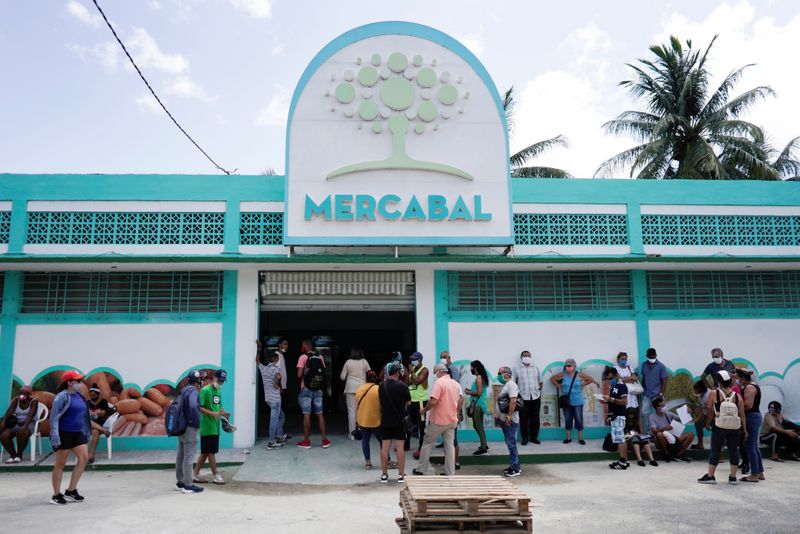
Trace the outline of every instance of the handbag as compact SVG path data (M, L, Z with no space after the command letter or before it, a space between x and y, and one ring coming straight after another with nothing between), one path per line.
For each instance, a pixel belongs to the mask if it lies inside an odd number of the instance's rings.
M357 424L355 429L351 433L351 434L355 440L362 440L362 434L360 429ZM363 399L376 384L372 384L357 402L356 413L357 413L361 403Z
M570 407L569 399L577 376L577 369L576 374L573 378L567 394L563 394L559 396L558 401L560 408L565 409ZM563 380L562 383L563 385Z
M472 418L474 415L475 407L477 403L477 399L473 398L474 399L471 399L466 409L466 416Z
M626 386L629 394L634 395L640 395L644 393L644 389L641 383L638 380L634 382L626 383ZM633 373L628 365L628 369L633 375Z

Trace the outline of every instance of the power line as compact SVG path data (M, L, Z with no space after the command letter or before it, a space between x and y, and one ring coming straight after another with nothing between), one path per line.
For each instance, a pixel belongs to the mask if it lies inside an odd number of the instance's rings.
M217 169L229 175L237 170L232 171L228 171L216 163L198 144L184 129L176 120L157 95L139 68L121 40L103 11L96 0L92 0L101 15L117 41L144 83L157 102L177 127L191 142Z

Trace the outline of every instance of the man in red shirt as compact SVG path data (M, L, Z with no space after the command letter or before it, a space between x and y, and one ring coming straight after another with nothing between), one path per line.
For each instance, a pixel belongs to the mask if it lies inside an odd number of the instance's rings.
M422 475L426 473L430 465L430 455L433 447L438 437L443 436L445 455L445 474L451 476L455 474L455 458L454 437L463 407L463 397L460 385L451 378L446 365L439 363L434 368L434 373L436 380L432 388L429 400L423 411L429 414L420 455L418 467L413 470L413 474Z

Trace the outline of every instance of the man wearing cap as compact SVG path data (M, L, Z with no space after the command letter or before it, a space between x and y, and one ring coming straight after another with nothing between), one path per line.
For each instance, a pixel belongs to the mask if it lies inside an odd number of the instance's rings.
M115 412L115 408L110 405L106 399L101 398L101 392L97 384L92 384L89 390L89 407L92 424L92 435L89 450L88 464L94 463L96 450L98 445L101 433L107 437L111 435L112 427L111 429L108 423L110 416Z
M434 368L435 381L428 401L422 413L430 413L424 436L418 467L412 471L416 475L423 475L427 472L430 465L430 454L438 436L443 435L445 455L445 463L444 470L446 475L451 476L455 474L455 459L454 438L463 404L463 397L460 385L451 378L446 364L439 363Z
M212 482L216 484L225 484L224 480L217 470L216 455L219 449L220 417L223 416L227 418L231 415L222 408L221 388L227 377L226 370L219 369L214 372L212 382L201 389L200 394L200 409L201 417L199 431L201 452L194 470L193 482L206 483L206 479L200 477L200 471L208 458L212 474Z
M180 391L184 418L187 424L184 433L178 437L178 446L176 460L176 489L186 494L199 493L204 489L193 484L193 471L192 467L197 444L200 421L199 396L198 392L202 378L201 371L193 370L186 377L187 383Z
M411 399L411 403L408 409L408 413L412 421L417 427L418 446L413 455L414 459L419 459L420 453L425 431L425 423L424 410L428 400L428 385L429 371L423 364L423 355L419 352L414 352L411 356L411 362L408 379L408 387ZM408 444L409 450L411 445L409 437Z

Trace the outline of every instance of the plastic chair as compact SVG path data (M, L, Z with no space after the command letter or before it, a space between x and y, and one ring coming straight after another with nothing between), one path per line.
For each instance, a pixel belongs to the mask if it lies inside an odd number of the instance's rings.
M117 411L107 419L105 423L110 429L110 433L107 437L107 456L110 461L112 458L112 444L113 430L116 423L120 415Z
M36 447L37 439L38 437L39 450L42 451L42 437L39 429L40 423L49 417L49 410L45 404L40 401L39 400L37 410L37 416L34 422L34 429L30 438L31 458L31 462L35 462L36 452ZM2 462L5 450L0 446L0 463ZM20 450L20 455L23 453Z

